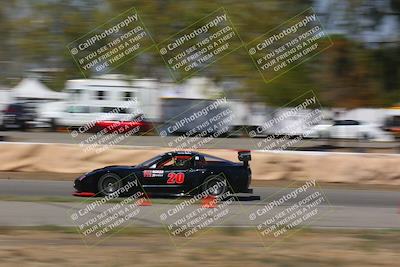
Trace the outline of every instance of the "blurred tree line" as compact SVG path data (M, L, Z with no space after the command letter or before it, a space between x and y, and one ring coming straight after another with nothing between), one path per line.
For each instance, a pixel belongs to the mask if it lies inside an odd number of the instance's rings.
M55 90L62 90L65 80L83 77L66 48L67 44L83 35L129 8L135 7L156 43L160 42L219 8L224 7L238 32L245 43L249 42L307 8L325 4L331 0L255 0L251 1L227 0L211 1L191 0L60 0L9 0L0 6L0 84L11 86L30 68L60 68L48 85ZM399 29L392 33L395 38L378 38L372 42L362 38L363 34L376 35L378 25L385 26L385 19L389 16L400 23L400 2L395 0L365 1L357 0L335 1L331 2L343 3L327 7L327 12L317 12L323 25L332 23L340 26L341 31L336 32L328 27L334 45L320 54L297 67L272 82L266 84L253 64L244 47L206 68L197 74L212 77L218 82L235 81L237 85L236 92L228 92L249 101L263 101L272 105L283 105L312 88L323 106L354 107L375 107L391 105L400 101L400 54ZM168 70L154 47L113 71L142 77L170 78ZM342 9L343 18L335 15L334 9Z

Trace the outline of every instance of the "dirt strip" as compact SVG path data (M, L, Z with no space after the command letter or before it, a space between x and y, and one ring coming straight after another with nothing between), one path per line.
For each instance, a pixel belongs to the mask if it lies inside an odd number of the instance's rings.
M275 267L284 266L292 267L319 266L323 267L348 266L396 266L400 259L400 233L395 231L362 231L356 230L344 231L316 230L299 232L294 235L271 247L267 248L262 244L255 231L250 229L245 230L230 228L212 231L203 237L190 242L187 246L178 249L172 245L167 234L160 229L148 229L133 229L114 237L95 247L88 247L84 246L80 236L67 229L51 230L14 230L0 229L0 266L14 267L19 266L54 266L55 262L59 266L112 266L119 267L136 265L145 267L150 266L267 266Z
M356 154L305 153L269 153L257 152L252 152L251 166L253 171L253 179L265 181L294 180L308 180L312 178L320 182L334 183L369 184L400 185L400 157L396 155ZM78 145L62 144L22 144L2 143L0 147L0 171L11 172L60 173L64 174L73 173L81 173L109 165L135 165L159 154L170 150L161 148L135 149L124 147L113 147L101 153L97 153L93 150L86 151ZM233 150L208 149L199 151L231 160L237 161L237 152Z

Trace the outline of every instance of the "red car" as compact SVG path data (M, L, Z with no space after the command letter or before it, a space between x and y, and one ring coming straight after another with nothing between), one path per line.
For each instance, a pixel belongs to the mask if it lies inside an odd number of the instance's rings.
M140 132L145 132L150 131L153 127L152 123L144 119L144 115L140 114L128 121L112 120L97 121L93 128L96 133L102 131L105 133L116 133L114 132L123 133L130 133L130 136Z

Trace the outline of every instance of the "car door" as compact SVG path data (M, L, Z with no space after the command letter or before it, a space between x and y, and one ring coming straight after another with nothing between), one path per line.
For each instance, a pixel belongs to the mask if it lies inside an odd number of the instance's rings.
M344 132L343 125L342 121L338 120L339 121L335 121L333 125L329 128L329 136L332 138L343 138Z
M187 177L188 172L191 168L191 164L187 164L181 165L177 164L177 156L173 154L170 154L163 157L152 165L147 168L142 169L140 173L140 179L145 190L146 191L152 193L170 193L175 194L183 192L185 189L185 180Z
M181 155L177 156L176 162L182 161L176 166L170 166L166 168L164 174L166 179L166 183L168 188L171 192L180 193L185 193L196 194L199 187L204 181L207 175L207 169L205 161L203 156L195 154L188 155Z
M154 161L145 165L145 166L140 168L138 173L135 175L137 175L144 190L149 193L155 193L162 192L162 188L164 184L164 170L162 164L168 160L173 156L169 155L166 155L158 158Z
M365 130L364 126L361 122L353 120L352 123L352 138L357 139L362 138L364 136L366 128Z
M356 139L360 137L361 135L362 130L358 121L352 120L347 120L345 121L346 129L346 138L349 139Z
M82 126L91 122L91 111L89 106L69 106L64 114L63 118L60 120L62 125L67 126Z
M172 159L173 164L169 164L168 166L163 166L165 187L164 188L166 192L176 194L189 192L193 187L193 183L197 183L195 181L197 171L194 167L194 155L190 154L185 154L183 155L174 155L173 160Z

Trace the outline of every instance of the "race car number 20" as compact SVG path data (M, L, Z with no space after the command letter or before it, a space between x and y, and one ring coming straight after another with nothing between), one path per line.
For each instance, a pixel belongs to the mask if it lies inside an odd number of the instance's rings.
M180 184L184 183L185 178L185 174L183 173L169 173L168 176L167 184Z

